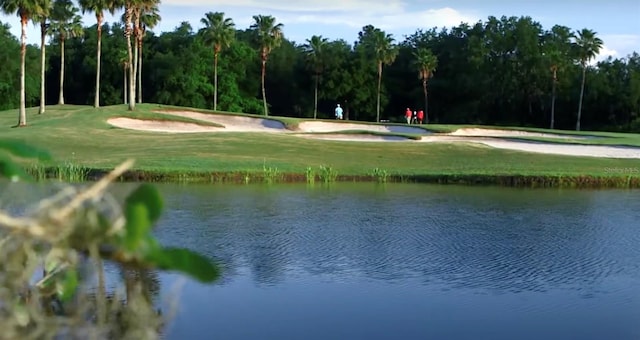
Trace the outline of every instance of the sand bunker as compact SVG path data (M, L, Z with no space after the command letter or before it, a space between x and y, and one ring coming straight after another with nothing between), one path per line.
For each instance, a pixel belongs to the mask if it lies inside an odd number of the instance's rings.
M420 134L422 135L431 133L425 129L407 126L385 125L365 124L333 122L311 121L307 121L299 124L298 129L304 132L318 133L348 131L359 130L363 131L380 132L393 133Z
M423 137L419 142L446 143L456 142L473 143L477 143L496 148L537 153L578 156L609 158L617 158L640 159L640 148L632 147L614 146L594 145L574 144L533 142L508 140L495 138L439 136L427 137Z
M540 137L547 138L570 139L583 139L598 138L595 136L587 136L563 134L559 134L543 133L523 131L513 130L490 129L476 128L463 128L447 134L448 135L456 136L483 137L510 137L514 138L521 137Z
M368 134L297 134L296 136L307 138L326 140L343 141L349 141L372 142L387 142L391 141L398 142L407 141L411 139L399 136L366 135Z
M224 130L224 128L200 125L194 123L190 123L170 121L148 120L135 119L121 117L117 118L112 118L107 120L107 123L120 128L144 131L176 133L187 133L210 132L219 132Z
M156 113L166 114L184 117L199 120L216 123L224 126L226 128L222 131L231 132L284 132L286 129L285 125L281 122L276 120L268 119L247 117L219 114L208 114L190 111L157 111Z
M275 120L219 114L208 114L189 111L159 111L158 113L183 117L220 124L225 127L204 126L192 123L170 121L144 120L125 118L112 118L106 122L120 128L148 131L174 133L217 132L254 132L287 133L306 138L329 140L367 142L450 143L474 143L496 148L517 151L562 155L613 158L627 158L640 159L640 148L630 147L560 143L531 142L519 140L511 140L507 138L532 137L556 138L567 140L575 139L598 138L594 136L580 136L510 130L471 128L463 128L447 134L434 134L422 128L407 126L372 124L363 124L344 122L307 121L299 124L297 131L287 130L285 124ZM371 134L355 134L339 133L353 130L389 133L417 134L423 136L419 141L399 136L387 136Z

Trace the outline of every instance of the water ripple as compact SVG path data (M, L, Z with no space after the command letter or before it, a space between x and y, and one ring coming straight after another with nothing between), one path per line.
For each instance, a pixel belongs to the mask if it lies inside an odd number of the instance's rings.
M409 282L496 293L543 292L553 289L566 289L583 292L585 297L604 292L595 288L610 277L640 275L639 231L635 223L640 217L638 211L629 209L640 196L637 192L533 191L507 190L475 190L464 196L438 188L432 192L414 187L395 190L353 190L327 189L307 190L295 185L273 189L248 189L201 192L201 198L191 192L172 196L169 205L180 204L180 209L170 210L161 227L160 236L185 244L218 258L228 267L245 266L249 268L255 281L262 284L275 284L292 275L301 278L308 276L343 282L355 282L359 280L383 281L389 284L405 284Z

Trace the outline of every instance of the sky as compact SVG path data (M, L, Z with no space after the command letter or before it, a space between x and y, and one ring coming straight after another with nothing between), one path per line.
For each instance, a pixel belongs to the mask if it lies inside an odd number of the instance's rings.
M485 20L490 16L530 16L547 30L557 23L575 30L586 28L594 30L604 43L597 61L608 57L623 58L635 51L640 53L640 0L426 0L162 0L160 7L161 22L153 31L157 34L164 31L172 31L184 21L190 22L196 32L202 26L200 20L206 12L224 12L226 16L233 19L238 29L249 28L254 14L271 15L284 25L284 33L287 38L301 44L312 35L319 35L331 39L343 39L350 43L354 42L363 26L370 24L392 34L398 42L419 29L439 28L456 26L463 22L471 24ZM20 30L18 16L0 15L0 22L11 24L13 34L20 37ZM30 23L27 35L28 43L39 43L39 29ZM85 26L95 25L95 15L88 13L84 15ZM107 16L106 21L118 21L121 13L116 13L116 17Z

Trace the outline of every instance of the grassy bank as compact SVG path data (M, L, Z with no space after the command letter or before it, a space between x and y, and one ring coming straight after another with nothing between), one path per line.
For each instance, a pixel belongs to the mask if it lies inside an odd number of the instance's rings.
M354 180L454 183L476 183L536 186L598 186L637 187L640 174L640 160L558 156L495 149L477 144L355 142L318 140L282 134L252 133L200 133L176 134L134 131L116 128L106 123L109 117L132 117L193 122L185 118L156 114L153 110L172 109L166 106L139 104L134 116L128 113L125 106L114 106L97 109L83 106L50 106L44 115L37 115L37 109L28 109L28 128L10 128L16 122L17 110L0 112L0 126L3 138L20 140L51 151L54 161L38 165L46 168L49 175L53 169L72 165L86 170L86 176L109 169L128 158L136 158L136 166L126 179L154 181L251 182L306 181L313 176L315 182L323 182L323 172L330 168L334 174L324 174L325 178L334 177L333 181ZM640 146L640 134L598 133L599 138L580 141L581 143ZM457 126L428 126L438 131L453 130ZM300 120L289 118L281 120L291 127ZM537 132L559 132L535 128ZM24 163L29 167L37 167L30 163Z

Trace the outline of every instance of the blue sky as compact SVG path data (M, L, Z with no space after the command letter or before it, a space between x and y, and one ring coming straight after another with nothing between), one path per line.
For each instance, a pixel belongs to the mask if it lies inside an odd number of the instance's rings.
M605 44L598 59L608 56L623 57L635 51L640 52L640 1L636 0L494 0L283 0L163 0L160 9L163 20L154 32L171 31L183 21L189 21L196 30L202 26L199 21L206 11L220 11L231 17L240 29L250 26L254 14L272 15L284 25L284 36L301 44L313 34L320 34L330 39L342 38L351 43L357 39L357 34L364 25L371 24L393 34L397 40L402 40L404 36L415 32L418 28L445 27L455 26L463 22L474 23L491 15L498 17L529 15L547 30L557 23L575 29L588 28L595 31ZM18 17L0 15L0 21L11 24L14 35L20 36ZM30 24L28 34L28 42L38 43L38 29ZM94 25L95 17L91 14L85 14L84 19L85 25ZM118 20L107 16L107 21Z

